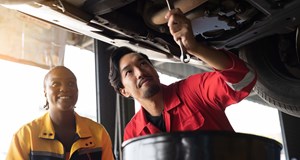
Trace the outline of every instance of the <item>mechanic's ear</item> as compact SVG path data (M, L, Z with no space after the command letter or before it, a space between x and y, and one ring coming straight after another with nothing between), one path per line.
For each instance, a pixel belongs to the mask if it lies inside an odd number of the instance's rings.
M130 98L130 93L129 93L124 89L126 88L120 88L119 90L120 92L123 96L128 98L129 96Z

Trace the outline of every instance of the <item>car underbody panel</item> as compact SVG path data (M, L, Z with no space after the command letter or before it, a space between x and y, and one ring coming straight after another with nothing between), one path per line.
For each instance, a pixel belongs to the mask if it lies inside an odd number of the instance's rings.
M182 9L184 13L192 22L194 35L198 41L205 41L207 44L219 49L227 49L238 55L242 55L243 59L252 65L258 72L259 76L256 91L266 102L284 112L294 116L300 117L300 103L295 95L300 96L300 88L298 89L300 82L299 36L300 14L300 0L175 0L173 2L175 7ZM129 46L137 51L145 53L155 62L172 63L180 64L180 49L169 33L164 16L167 11L167 3L163 0L64 0L14 0L10 1L4 0L0 0L3 6L20 11L26 14L48 22L68 30L74 32L91 37L115 46ZM200 60L193 57L188 65L207 71L211 69ZM277 86L272 86L266 79L267 73L272 73L273 79ZM284 95L274 87L291 88L286 90ZM259 64L269 64L264 66ZM288 92L293 90L293 94ZM256 52L261 54L252 54ZM267 45L260 45L264 43Z

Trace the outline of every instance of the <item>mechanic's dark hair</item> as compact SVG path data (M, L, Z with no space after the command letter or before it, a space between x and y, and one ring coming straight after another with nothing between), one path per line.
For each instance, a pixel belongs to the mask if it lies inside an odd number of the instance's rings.
M148 57L148 56L142 53L137 52L127 47L119 47L112 51L109 62L110 63L109 80L111 85L114 89L116 92L120 94L120 93L119 89L124 87L121 81L121 74L119 68L119 63L121 58L125 55L131 53L137 53L141 55L144 58L152 65L152 63Z

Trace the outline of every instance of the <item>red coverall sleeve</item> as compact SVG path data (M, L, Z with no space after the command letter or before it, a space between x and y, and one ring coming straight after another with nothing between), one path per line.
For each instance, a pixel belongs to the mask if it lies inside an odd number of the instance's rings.
M257 76L255 71L250 66L233 54L229 52L226 52L232 60L232 67L228 69L220 71L215 69L213 72L208 72L200 74L193 75L189 77L183 82L185 87L189 87L187 88L184 89L196 94L195 97L199 98L202 102L209 106L224 110L228 106L232 104L236 103L242 100L249 95L256 82Z

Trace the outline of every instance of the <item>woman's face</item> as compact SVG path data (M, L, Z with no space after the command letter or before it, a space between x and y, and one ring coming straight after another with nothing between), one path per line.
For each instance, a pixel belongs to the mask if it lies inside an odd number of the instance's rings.
M73 110L78 98L78 94L77 81L75 76L71 71L64 67L57 67L55 68L49 72L45 80L45 85L44 92L48 102L50 110L54 109L55 110L59 110L64 111Z

